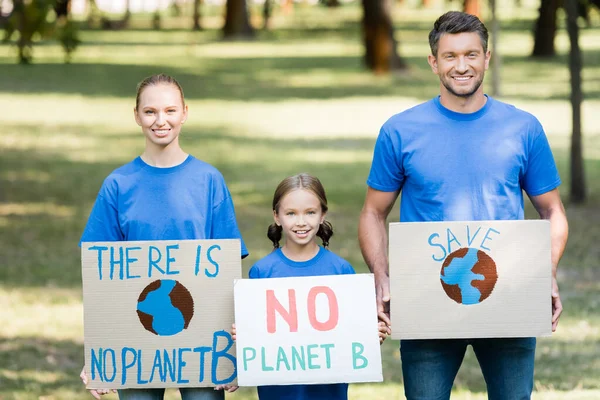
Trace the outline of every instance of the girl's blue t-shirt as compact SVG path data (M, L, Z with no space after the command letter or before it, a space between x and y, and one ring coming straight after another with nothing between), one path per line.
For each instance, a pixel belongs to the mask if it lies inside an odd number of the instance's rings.
M148 165L139 157L112 172L105 180L98 194L80 242L111 241L177 240L212 239L241 239L241 254L244 258L248 253L238 228L232 199L223 177L217 169L210 165L189 155L183 163L169 168L159 168Z
M377 190L387 192L401 191L400 222L478 220L524 220L523 190L530 196L540 195L558 187L561 182L547 138L539 121L532 115L513 106L488 97L485 106L473 113L458 113L445 108L438 97L391 117L382 127L376 143L371 169L367 182L368 186Z
M317 255L308 261L296 262L286 257L280 248L276 249L271 253L260 260L250 269L249 274L250 279L265 278L331 275L350 274L355 274L353 267L345 260L321 246ZM270 385L257 387L258 395L260 400L347 400L348 384L344 383L336 384L294 385Z

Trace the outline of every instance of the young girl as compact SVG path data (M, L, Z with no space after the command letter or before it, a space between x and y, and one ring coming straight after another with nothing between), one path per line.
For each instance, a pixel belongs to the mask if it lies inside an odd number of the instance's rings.
M183 92L178 82L170 76L162 74L147 77L138 86L134 116L145 137L145 148L141 156L112 172L105 180L100 190L80 242L108 241L175 240L198 239L222 239L241 238L237 225L232 199L222 175L214 167L189 155L180 147L179 140L180 131L188 116L188 108L184 101ZM120 400L161 400L164 396L164 389L130 389L118 391ZM182 400L212 400L223 399L225 393L209 388L180 388ZM91 394L98 398L109 390L92 390ZM242 240L241 247L241 257L249 255ZM81 376L84 384L88 381L83 369Z
M273 198L272 208L275 222L269 226L267 236L273 242L274 251L257 262L249 271L249 278L265 278L351 274L355 271L348 262L327 249L330 239L333 235L332 224L325 219L328 209L325 191L319 179L307 174L299 174L285 179L278 185ZM259 400L347 400L348 384L338 383L336 384L299 385L263 386L257 388ZM386 326L379 324L380 343L385 338ZM285 244L280 248L281 237L285 235ZM321 238L323 247L317 244L316 237ZM236 330L234 325L231 333L235 339Z

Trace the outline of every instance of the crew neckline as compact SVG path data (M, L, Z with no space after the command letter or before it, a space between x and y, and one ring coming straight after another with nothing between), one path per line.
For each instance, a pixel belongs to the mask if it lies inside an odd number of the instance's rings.
M317 261L324 255L326 250L321 246L319 246L319 250L317 254L312 258L308 260L304 261L295 261L288 258L283 252L281 247L276 249L276 254L287 264L292 267L299 268L304 268L313 265Z
M449 109L442 105L441 100L441 96L437 96L432 100L441 114L451 119L459 121L471 121L476 120L480 118L487 113L491 106L493 101L488 95L484 94L486 98L486 103L478 110L472 113L460 113Z
M140 167L154 174L168 174L173 173L179 170L184 168L186 165L190 163L193 158L194 157L190 153L182 163L171 167L159 167L153 166L147 163L139 156L133 161Z

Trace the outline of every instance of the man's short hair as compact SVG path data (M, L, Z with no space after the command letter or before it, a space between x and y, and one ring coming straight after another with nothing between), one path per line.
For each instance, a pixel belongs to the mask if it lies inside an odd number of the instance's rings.
M455 11L451 11L444 14L437 19L434 24L434 27L429 34L429 42L432 55L437 57L438 44L441 37L445 34L455 34L467 32L474 32L479 34L484 52L487 52L488 46L488 30L478 17L467 13Z

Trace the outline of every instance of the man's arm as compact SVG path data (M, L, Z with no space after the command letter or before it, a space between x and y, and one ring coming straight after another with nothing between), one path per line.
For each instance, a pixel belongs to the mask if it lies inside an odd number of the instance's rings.
M555 331L557 327L559 319L563 309L556 278L558 264L563 254L568 238L568 224L564 207L557 188L551 191L537 196L530 196L531 201L542 219L546 219L550 221L551 227L551 252L552 274L552 330Z
M365 202L360 215L358 237L363 257L370 270L374 275L375 279L378 314L380 320L390 327L389 310L389 279L388 256L388 238L386 226L386 219L390 212L398 196L399 191L391 192L384 192L373 189L369 187L367 191Z

